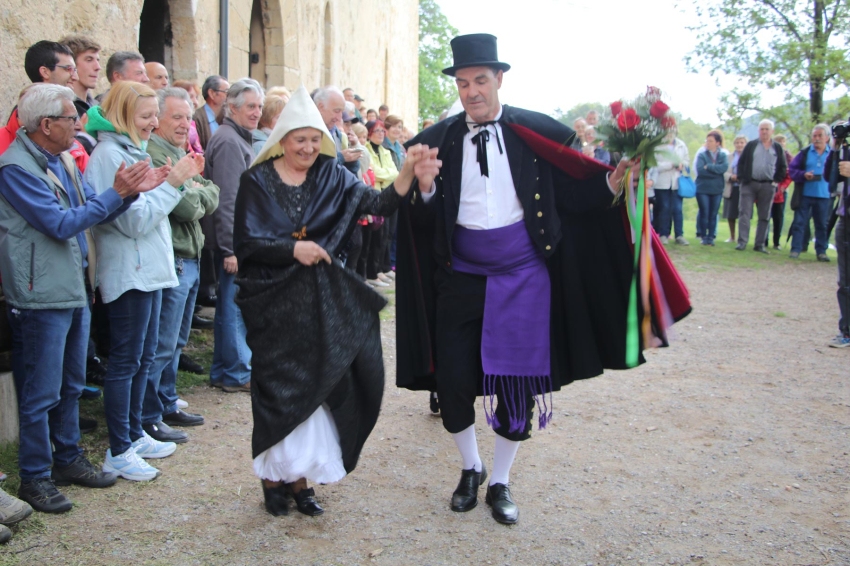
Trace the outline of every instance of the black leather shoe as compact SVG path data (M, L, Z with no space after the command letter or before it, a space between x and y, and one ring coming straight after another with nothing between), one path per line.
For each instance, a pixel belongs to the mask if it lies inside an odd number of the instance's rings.
M209 307L215 307L217 300L217 295L203 295L199 294L196 298L196 305L199 305Z
M323 514L324 510L318 503L315 498L315 493L313 488L305 488L296 493L292 493L292 496L297 506L298 511L309 516L317 516Z
M75 461L65 467L54 465L52 472L52 480L56 486L67 486L73 484L91 488L103 488L111 486L115 484L118 477L116 474L104 472L99 469L94 467L83 455L79 455Z
M451 502L451 510L457 512L466 512L471 510L477 506L478 500L477 498L479 486L487 480L487 472L482 462L482 472L476 472L474 468L467 470L462 470L461 478L457 487L453 494Z
M85 434L93 432L97 427L98 423L95 419L91 419L80 416L79 419L79 423L80 433Z
M208 329L213 328L214 324L214 320L207 319L195 314L192 319L191 328L196 329Z
M180 409L179 409L171 413L163 415L162 422L170 426L197 426L205 424L204 417L198 414L188 413Z
M742 251L746 249L746 245L744 244L738 244L737 246L736 244L735 250L740 251Z
M181 353L178 364L178 370L184 371L195 374L202 375L206 373L204 367L190 358L190 357L185 354Z
M430 392L430 409L431 413L436 414L440 412L439 400L436 392Z
M271 514L275 516L282 516L288 514L288 494L285 484L281 483L281 485L274 487L267 487L263 482L262 486L264 497L265 509Z
M486 503L492 507L492 516L498 522L504 524L514 524L518 521L519 511L518 507L513 500L508 485L498 483L488 486L485 499Z
M756 246L753 248L755 252L757 252L769 255L770 252L763 246Z
M154 424L143 424L143 430L150 436L156 440L162 442L173 442L177 444L185 443L189 440L188 436L185 432L174 430L168 425L161 421Z

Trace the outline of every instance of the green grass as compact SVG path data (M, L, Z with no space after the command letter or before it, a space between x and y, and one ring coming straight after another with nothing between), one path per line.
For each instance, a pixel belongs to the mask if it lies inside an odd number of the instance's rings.
M774 316L778 318L784 318L787 316L786 313L782 312L783 311L779 311L774 313Z
M757 223L755 217L751 222L750 236L747 249L743 251L735 250L736 242L725 243L730 236L728 221L718 217L717 236L714 247L701 245L699 240L695 237L696 229L696 218L698 209L696 198L685 199L683 207L684 225L684 236L690 242L690 246L677 245L671 241L666 248L675 265L680 268L696 271L727 271L737 269L766 269L793 261L802 263L817 262L814 247L810 245L808 253L801 253L799 260L791 260L787 257L790 250L790 241L786 243L785 239L793 219L793 211L786 207L781 241L782 251L772 250L772 222L769 228L771 243L769 256L752 251ZM834 251L828 250L826 254L834 257Z
M80 416L97 419L99 425L95 431L82 436L81 443L89 460L98 468L102 465L106 450L109 446L103 403L102 399L80 401ZM184 350L190 357L201 364L208 371L212 362L213 348L213 330L191 330L189 342ZM0 485L8 493L15 494L19 486L17 452L17 443L0 444L0 469L10 477ZM206 387L209 379L209 374L197 375L179 371L177 379L177 391L182 394L194 387ZM33 523L31 519L23 523ZM6 563L0 562L0 566Z

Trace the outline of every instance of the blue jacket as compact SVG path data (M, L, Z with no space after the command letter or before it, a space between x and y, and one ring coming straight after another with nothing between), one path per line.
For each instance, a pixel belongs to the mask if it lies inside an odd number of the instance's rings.
M164 181L159 187L139 195L126 212L108 224L98 226L93 230L97 248L97 268L98 284L105 304L114 301L127 291L133 289L148 292L177 286L178 282L175 270L171 231L168 216L181 199L181 192ZM84 177L99 194L108 190L121 163L125 162L127 166L149 157L147 153L135 145L127 136L102 130L98 135L98 143L92 154Z
M718 195L722 195L725 184L724 174L728 171L728 158L726 154L722 149L718 148L716 152L716 161L712 161L710 153L707 150L699 154L697 160L697 169L696 186L697 194Z

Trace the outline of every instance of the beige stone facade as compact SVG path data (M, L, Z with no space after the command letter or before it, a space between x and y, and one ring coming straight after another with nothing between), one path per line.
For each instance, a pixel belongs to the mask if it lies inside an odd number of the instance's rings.
M418 103L418 0L228 0L228 79L233 80L250 75L268 87L282 84L293 90L303 83L309 90L324 84L334 84L342 88L352 86L374 109L384 102L407 123L416 124ZM0 85L0 114L4 121L15 103L19 90L29 83L23 69L24 54L29 45L41 39L55 40L68 33L79 33L91 36L103 46L102 63L104 67L109 55L118 50L138 50L140 36L151 43L149 27L142 29L140 18L144 9L156 15L165 30L162 59L174 79L189 79L201 83L206 76L219 73L219 31L221 22L219 0L112 0L105 2L94 0L0 0L0 71L4 79ZM100 90L105 90L107 82L104 76Z

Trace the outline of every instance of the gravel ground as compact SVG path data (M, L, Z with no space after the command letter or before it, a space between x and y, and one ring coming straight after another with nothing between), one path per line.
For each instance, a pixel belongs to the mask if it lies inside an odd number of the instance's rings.
M189 430L192 441L158 464L164 475L151 483L122 482L107 490L67 489L77 506L63 516L36 515L0 552L0 564L154 564L159 565L254 564L771 564L791 565L850 564L850 390L850 350L825 347L836 327L835 266L810 263L782 265L769 270L683 271L693 295L694 313L677 326L673 348L648 352L645 366L573 384L555 396L554 422L522 446L512 473L512 490L521 510L520 522L511 528L494 523L484 502L467 514L451 513L448 503L461 467L450 437L427 408L427 395L394 388L394 320L383 322L388 385L382 415L354 473L339 483L316 489L326 514L314 519L296 513L275 519L263 510L260 483L252 474L250 454L251 417L249 396L199 387L185 395L193 409L206 415L207 425ZM478 432L483 458L491 464L493 439L479 413Z

